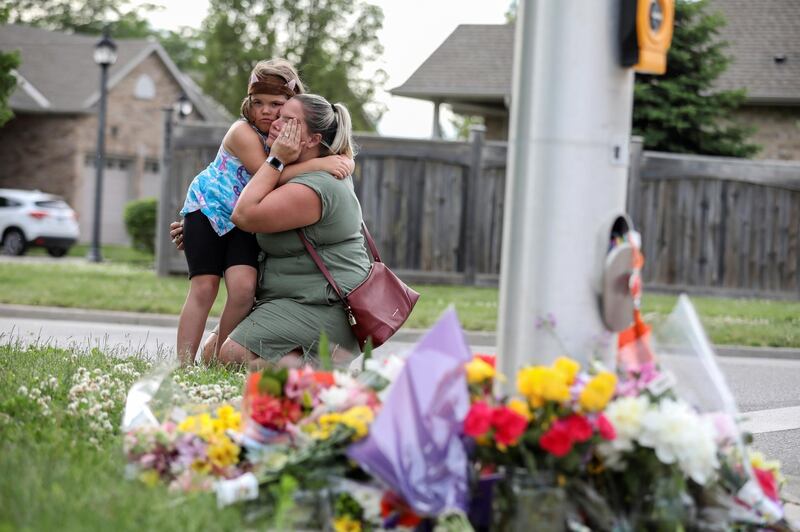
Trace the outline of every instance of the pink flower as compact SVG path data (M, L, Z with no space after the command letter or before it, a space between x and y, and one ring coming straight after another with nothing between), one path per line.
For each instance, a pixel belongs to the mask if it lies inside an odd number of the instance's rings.
M596 422L598 431L601 437L606 440L614 440L616 437L616 433L615 429L613 425L604 414L601 414L597 417Z
M485 402L479 401L472 405L464 421L464 433L469 436L474 437L479 437L485 435L489 430L491 426L492 410Z
M764 495L773 501L777 502L779 501L778 486L774 475L771 471L754 467L753 470Z

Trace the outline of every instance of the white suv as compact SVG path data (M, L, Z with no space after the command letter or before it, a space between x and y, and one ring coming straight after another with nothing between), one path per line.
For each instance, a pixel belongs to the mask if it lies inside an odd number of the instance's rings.
M77 239L79 234L79 228L76 214L62 198L36 190L0 189L0 253L8 255L23 255L30 246L44 247L51 256L58 257L64 256Z

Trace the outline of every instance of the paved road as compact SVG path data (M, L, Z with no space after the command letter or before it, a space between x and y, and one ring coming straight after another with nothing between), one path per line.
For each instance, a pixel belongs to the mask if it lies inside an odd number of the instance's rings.
M784 472L790 480L789 492L793 498L800 500L800 385L800 360L738 357L719 357L719 362L741 411L745 413L744 425L755 434L755 445L769 456L782 460ZM122 356L138 355L150 358L173 355L175 342L175 326L137 325L99 322L7 317L0 317L0 344L16 341L26 344L39 343L82 349L98 348ZM413 341L391 341L375 351L379 353L402 352L413 347ZM473 352L495 352L495 346L472 344ZM406 335L403 340L412 340Z

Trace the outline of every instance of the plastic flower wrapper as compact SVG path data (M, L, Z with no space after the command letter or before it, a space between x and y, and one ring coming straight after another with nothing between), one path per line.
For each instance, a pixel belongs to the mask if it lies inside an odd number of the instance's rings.
M418 514L429 516L438 515L450 510L466 510L468 497L468 456L461 439L463 421L469 409L469 399L463 366L472 358L454 309L449 309L410 353L405 366L396 379L382 409L373 423L367 437L351 446L348 455L397 494Z
M721 471L722 480L734 495L756 511L767 522L779 521L783 516L782 508L764 494L754 473L742 435L735 422L740 416L732 393L716 359L713 347L707 337L696 312L688 297L683 293L670 315L663 323L653 329L653 346L662 370L674 376L672 386L677 395L713 420L716 427L719 445L726 458Z
M181 389L170 376L176 367L176 362L165 361L132 385L127 395L121 428L124 433L140 427L156 427L169 419L177 422L181 422L186 412L181 408L188 404L188 399Z

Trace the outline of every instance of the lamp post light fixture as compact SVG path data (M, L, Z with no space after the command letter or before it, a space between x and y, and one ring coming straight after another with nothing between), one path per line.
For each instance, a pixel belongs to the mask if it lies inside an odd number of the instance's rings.
M87 257L90 262L102 262L100 247L100 236L103 172L105 164L105 133L107 82L107 75L109 66L113 65L117 57L117 46L109 35L108 29L106 28L100 41L95 46L93 60L101 67L100 86L100 96L98 114L98 134L95 165L96 169L93 227L91 245Z
M176 102L174 106L174 110L176 111L180 118L185 118L192 113L193 109L193 105L191 101L185 93L182 93L178 100Z

